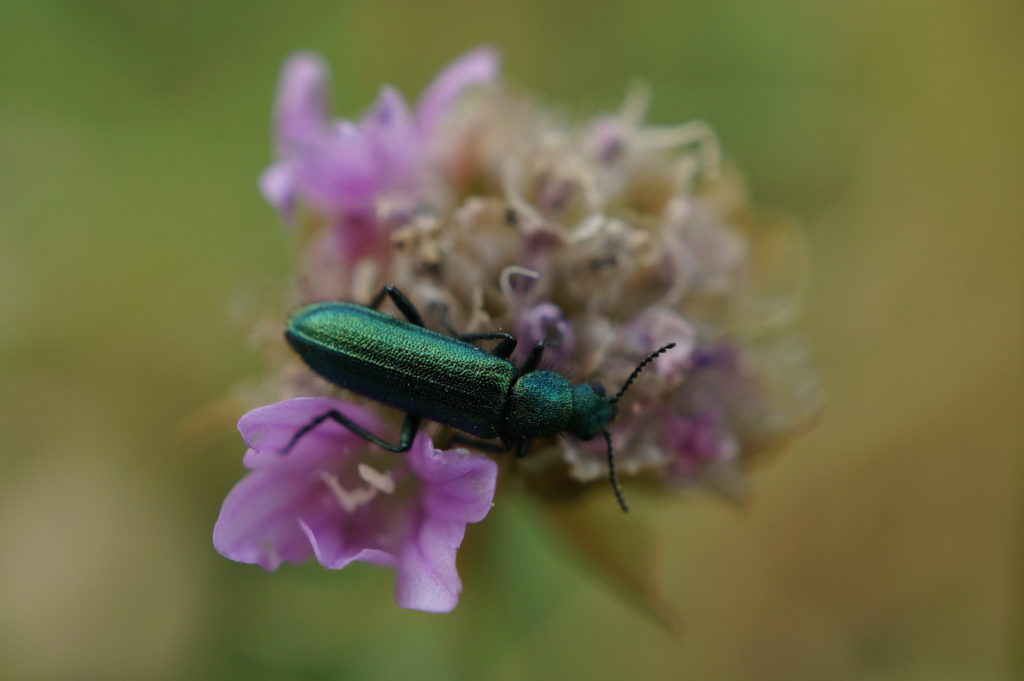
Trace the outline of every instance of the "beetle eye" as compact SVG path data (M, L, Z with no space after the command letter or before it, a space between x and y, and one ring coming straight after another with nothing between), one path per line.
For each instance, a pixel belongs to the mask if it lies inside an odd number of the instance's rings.
M605 397L606 393L604 386L601 383L593 382L588 385L594 393L601 397Z

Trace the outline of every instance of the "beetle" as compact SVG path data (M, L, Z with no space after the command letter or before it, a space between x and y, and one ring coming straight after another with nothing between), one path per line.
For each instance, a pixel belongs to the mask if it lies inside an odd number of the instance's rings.
M610 482L622 511L628 511L617 480L611 438L607 426L616 416L616 404L643 368L676 343L666 344L640 362L615 396L608 397L601 383L572 384L558 372L538 369L546 343L538 340L520 368L508 360L518 343L515 336L502 332L447 335L426 328L418 310L398 288L386 285L367 306L346 302L315 302L299 309L287 320L285 339L314 372L336 385L406 412L397 445L388 443L334 409L318 416L297 431L282 452L287 453L305 435L325 421L332 419L380 448L397 453L409 451L422 417L442 423L484 440L499 439L504 450L515 449L518 458L527 455L533 439L568 432L586 441L602 433L606 441ZM376 311L387 295L404 316L406 321ZM482 340L499 340L490 352L473 343ZM494 449L492 443L478 442L483 448Z

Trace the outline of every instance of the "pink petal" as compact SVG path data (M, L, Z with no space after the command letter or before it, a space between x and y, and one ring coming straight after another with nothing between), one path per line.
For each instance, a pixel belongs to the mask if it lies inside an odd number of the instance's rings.
M280 213L285 222L290 222L293 217L296 197L296 181L294 165L291 161L280 161L271 165L260 175L259 182L260 191L266 201Z
M399 556L396 579L395 600L399 607L430 612L450 612L457 604L462 585L455 567L455 555L465 533L465 523L427 520L423 522L411 538L404 544Z
M387 178L378 173L376 155L371 142L361 129L353 134L334 133L320 145L303 156L302 163L296 172L296 184L300 188L303 198L309 200L314 206L327 213L361 213L372 214L373 202L383 183Z
M497 77L500 64L499 56L493 48L481 47L470 52L458 59L443 70L427 88L422 95L417 106L417 124L421 135L429 135L434 131L457 99L467 88L492 81Z
M327 67L321 58L313 53L303 52L292 56L287 60L283 69L275 105L274 130L279 154L286 157L291 149L315 139L326 129L329 112L328 81Z
M308 515L299 521L300 528L306 536L318 561L324 567L330 569L341 569L353 562L363 562L390 567L395 567L397 563L396 557L390 553L379 549L363 547L344 541L342 527L344 520L336 513L326 514Z
M434 449L429 437L420 432L407 458L409 466L425 485L424 495L420 502L421 517L399 551L395 592L396 602L400 607L435 612L448 612L457 604L461 583L455 567L455 556L464 536L467 523L482 520L491 508L496 485L497 465L486 457L470 454L464 450L446 451Z
M361 426L375 433L381 433L381 425L378 419L365 409L341 400L322 397L306 397L290 399L250 411L239 420L238 427L243 439L250 448L243 462L249 468L276 467L309 469L313 461L337 457L356 447L365 445L366 441L344 426L332 420L325 421L304 435L286 455L282 453L297 432L317 417L334 410L341 412Z
M485 517L491 508L496 488L497 464L486 456L471 454L465 450L445 450L434 449L429 438L422 433L417 438L407 458L408 465L427 487L423 502L427 517L437 520L441 519L466 523L479 522Z
M411 180L419 155L419 141L415 131L412 116L404 99L398 91L388 85L381 89L377 100L359 131L365 136L373 152L374 168L377 175L377 183L381 189L393 188L396 184L405 188Z
M367 116L356 126L338 126L315 147L308 150L296 172L296 183L305 199L324 212L373 217L376 197L387 191L412 189L419 160L420 147L408 108L400 94L392 88L384 87Z
M311 490L315 482L303 474L283 475L275 471L254 471L238 482L225 499L214 528L213 541L216 550L229 559L244 563L257 564L267 570L274 570L283 562L302 562L312 555L311 547L295 519L312 500Z

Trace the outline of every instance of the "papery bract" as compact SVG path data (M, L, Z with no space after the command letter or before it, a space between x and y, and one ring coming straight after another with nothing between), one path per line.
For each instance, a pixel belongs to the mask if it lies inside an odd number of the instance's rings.
M688 416L671 415L663 421L661 431L661 442L671 457L668 469L670 477L677 482L683 483L696 481L703 471L713 464L734 461L739 453L739 445L734 436L725 428L720 416L713 412L702 412Z

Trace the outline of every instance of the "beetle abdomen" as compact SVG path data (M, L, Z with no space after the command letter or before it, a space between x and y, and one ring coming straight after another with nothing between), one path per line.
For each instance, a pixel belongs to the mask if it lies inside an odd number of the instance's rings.
M334 384L407 412L449 425L482 438L495 438L509 390L517 375L514 365L476 346L354 304L338 302L314 303L297 311L289 320L285 334L288 341L313 371Z

